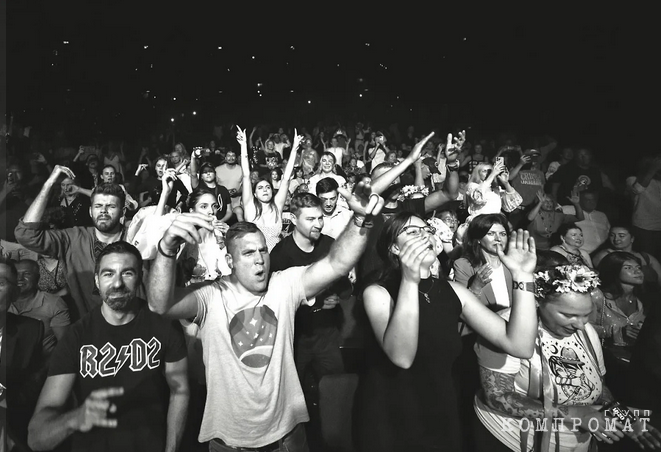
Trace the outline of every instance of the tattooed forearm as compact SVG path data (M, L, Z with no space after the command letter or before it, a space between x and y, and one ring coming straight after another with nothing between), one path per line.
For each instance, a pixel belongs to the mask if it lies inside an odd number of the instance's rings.
M502 413L510 416L527 418L532 419L545 417L545 411L542 401L529 398L525 395L516 392L514 385L514 381L515 375L498 372L480 367L480 375L487 405L496 410ZM567 407L555 407L556 412L550 414L554 417L565 417L568 413Z

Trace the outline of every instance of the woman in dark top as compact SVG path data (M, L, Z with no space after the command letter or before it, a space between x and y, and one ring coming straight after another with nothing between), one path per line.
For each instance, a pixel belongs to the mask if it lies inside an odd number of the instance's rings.
M463 319L479 334L499 348L527 358L532 354L537 326L534 297L530 284L536 260L534 243L527 232L519 231L511 234L507 256L499 249L502 261L512 272L518 290L514 290L512 316L509 323L488 309L467 289L461 285L430 277L430 268L436 257L434 231L423 219L409 212L397 214L386 222L377 242L377 252L386 265L381 277L364 290L363 297L367 317L374 333L368 346L366 368L358 390L356 438L362 451L400 451L405 450L428 451L459 451L462 447L457 403L452 374L453 363L460 353L461 342L457 327L459 319Z
M150 181L150 185L143 188L140 193L140 207L158 205L159 200L162 189L162 178L168 168L168 162L165 157L161 157L156 160L154 168L156 176L156 181ZM166 202L167 206L174 209L183 205L189 193L186 187L178 177L174 182L174 186L171 193ZM139 165L138 173L148 170L145 165Z

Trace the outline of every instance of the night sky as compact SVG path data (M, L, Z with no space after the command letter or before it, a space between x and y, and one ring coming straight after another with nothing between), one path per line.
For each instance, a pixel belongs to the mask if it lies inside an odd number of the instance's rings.
M446 130L469 127L489 133L508 130L533 134L550 133L565 141L586 143L609 152L641 140L640 132L656 123L659 115L645 110L658 90L649 71L660 51L657 29L644 26L645 11L633 22L620 11L601 15L540 11L480 11L476 8L425 10L400 5L371 9L324 4L294 11L277 6L266 9L255 4L223 5L222 9L187 2L178 4L116 3L100 6L91 2L24 2L7 5L8 108L23 124L55 121L84 133L96 128L129 135L168 126L169 121L206 131L216 122L232 119L247 126L260 121L312 127L315 122L337 113L346 121L358 119L384 123L416 124Z

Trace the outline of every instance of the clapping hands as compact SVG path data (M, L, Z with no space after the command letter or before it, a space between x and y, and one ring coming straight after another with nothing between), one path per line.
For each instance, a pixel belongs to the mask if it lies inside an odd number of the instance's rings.
M536 247L534 239L530 236L529 232L521 229L517 231L512 231L509 238L507 254L505 254L502 244L497 244L497 249L498 255L502 263L509 269L513 276L523 273L529 274L533 272L535 268L537 259L536 256Z

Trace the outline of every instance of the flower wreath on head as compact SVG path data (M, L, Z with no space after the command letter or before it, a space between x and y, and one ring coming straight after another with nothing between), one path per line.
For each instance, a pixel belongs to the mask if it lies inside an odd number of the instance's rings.
M397 199L400 202L406 199L410 199L416 194L421 194L425 197L429 195L429 188L425 186L407 185L401 189Z
M551 294L557 294L573 292L584 293L590 293L596 289L601 283L597 273L586 266L573 264L571 265L564 265L555 267L549 270L534 273L535 293L535 298L544 298Z

